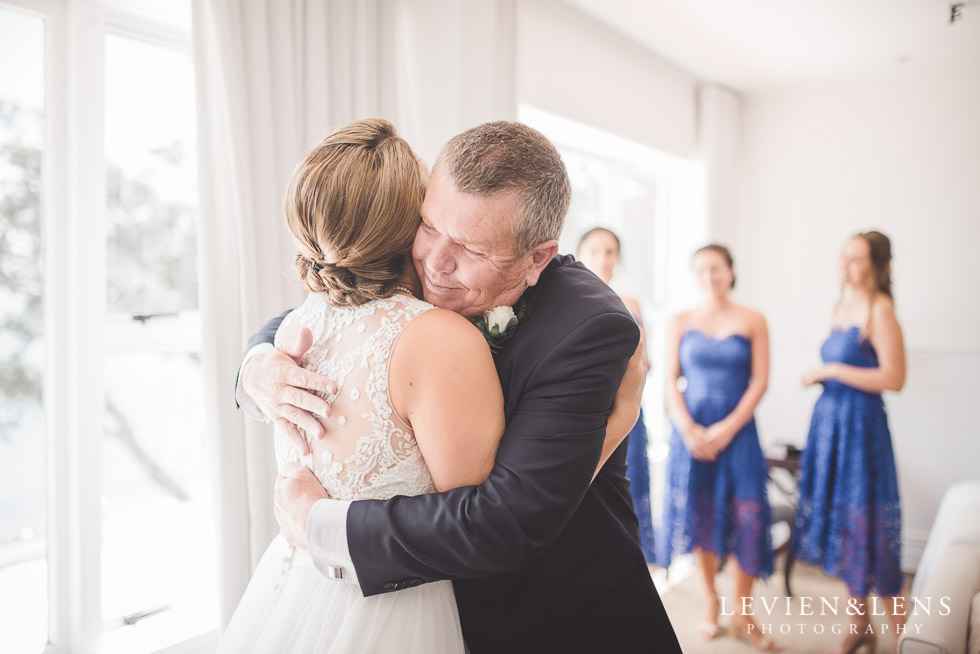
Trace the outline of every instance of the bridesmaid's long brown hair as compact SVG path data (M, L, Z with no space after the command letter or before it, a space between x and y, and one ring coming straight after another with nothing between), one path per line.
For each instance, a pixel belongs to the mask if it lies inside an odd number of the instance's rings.
M875 285L875 290L882 293L894 301L892 292L891 263L892 256L890 239L882 233L877 231L869 231L856 234L853 238L860 238L868 244L870 253L870 258Z

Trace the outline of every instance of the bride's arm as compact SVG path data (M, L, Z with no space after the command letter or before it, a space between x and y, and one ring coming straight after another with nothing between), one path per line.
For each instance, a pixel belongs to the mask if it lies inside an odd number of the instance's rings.
M400 337L392 353L389 370L389 387L393 408L413 429L419 448L438 491L482 483L490 473L504 426L503 396L490 350L480 332L464 318L452 312L433 308L411 322Z
M522 350L531 360L522 365L530 372L521 385L520 401L508 423L489 477L481 484L438 493L376 501L345 503L335 500L317 502L309 516L306 533L315 532L314 540L324 541L337 533L337 548L310 549L321 570L329 566L351 566L344 578L356 579L366 596L440 579L487 576L517 570L531 563L556 539L575 514L587 492L601 452L609 412L629 358L635 350L639 334L635 323L624 312L597 314L556 336L554 330L519 335L528 343L540 344L540 351L525 345ZM577 528L593 521L598 528L618 529L616 520L586 511ZM601 480L595 481L619 489L617 480Z
M609 417L606 428L606 433L599 462L593 475L593 481L606 462L627 437L639 418L643 390L649 367L649 362L646 350L644 334L641 327L641 338L636 350L628 363L626 372L621 382L614 401L613 410Z

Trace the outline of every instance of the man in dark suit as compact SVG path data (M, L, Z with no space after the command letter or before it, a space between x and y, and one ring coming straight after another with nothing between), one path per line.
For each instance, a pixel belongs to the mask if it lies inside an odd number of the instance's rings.
M357 582L365 596L398 590L437 580L453 579L465 639L472 652L680 652L679 647L642 555L625 469L625 442L610 454L602 451L607 431L621 439L635 422L642 375L632 368L617 399L621 381L639 341L639 330L617 295L572 258L555 254L571 191L558 151L539 133L519 123L487 123L455 137L442 150L433 170L412 255L426 301L476 319L494 306L514 306L520 321L495 347L495 360L505 398L506 427L490 477L482 484L430 495L355 502L326 499L324 490L308 470L298 467L277 481L276 512L284 533L293 543L308 546L318 569L341 582ZM293 360L279 351L258 352L242 366L242 391L272 418L318 431L307 410L330 411L318 399L281 381L295 374ZM281 316L253 337L253 343L271 342Z

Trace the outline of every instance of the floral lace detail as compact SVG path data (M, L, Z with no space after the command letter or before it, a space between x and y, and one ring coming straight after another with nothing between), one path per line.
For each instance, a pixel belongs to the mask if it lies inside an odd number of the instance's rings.
M767 578L774 572L774 564L769 527L771 523L770 507L767 502L742 498L729 498L726 506L719 506L717 500L713 495L700 493L692 498L681 492L674 490L669 499L671 505L666 512L670 515L670 523L663 525L662 544L658 538L657 545L660 553L658 563L668 567L673 557L700 549L711 552L722 558L733 554L742 570L751 576Z
M340 499L384 499L397 495L414 495L433 492L435 488L412 432L393 411L388 392L388 371L391 354L397 340L410 321L433 307L429 304L411 297L398 295L352 307L331 306L320 294L310 294L304 304L286 317L275 338L278 346L282 335L300 327L312 330L314 343L301 362L304 367L327 377L338 385L338 394L323 397L332 404L333 418L326 421L327 437L321 440L310 440L311 454L301 457L294 443L277 428L276 448L278 465L297 460L313 472L331 496Z
M828 381L814 408L806 445L801 459L800 494L794 525L794 540L792 546L800 561L822 566L824 571L845 581L852 596L864 596L873 591L883 596L898 595L905 580L901 568L901 509L896 468L884 403L880 395L867 393L838 382ZM862 338L857 326L844 330L834 329L821 348L822 359L863 367L878 366L877 355L869 341Z
M795 526L795 538L794 547L799 560L814 565L821 565L827 573L845 581L852 596L866 596L873 591L882 596L900 595L904 582L901 566L901 511L898 501L873 507L863 506L836 506L827 517L815 510L814 502L805 498L800 504ZM824 533L818 533L813 524L818 524Z

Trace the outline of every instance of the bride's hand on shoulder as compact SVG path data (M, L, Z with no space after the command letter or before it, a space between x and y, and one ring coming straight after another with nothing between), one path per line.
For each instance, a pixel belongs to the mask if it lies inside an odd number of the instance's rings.
M337 386L327 378L299 366L300 359L312 345L312 335L309 329L303 328L297 331L284 348L278 348L250 357L242 370L242 385L244 390L256 403L262 412L269 418L293 440L303 455L310 453L308 441L301 434L301 429L312 438L322 439L325 435L325 429L316 416L329 417L331 412L329 404L314 392L318 391L328 396L337 393Z

